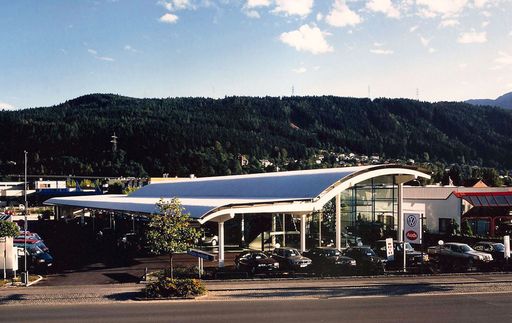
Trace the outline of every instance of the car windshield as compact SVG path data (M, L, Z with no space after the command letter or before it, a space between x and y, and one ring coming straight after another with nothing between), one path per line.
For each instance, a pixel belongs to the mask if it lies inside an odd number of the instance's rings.
M285 252L285 256L288 257L298 256L301 254L295 249L289 249L291 250L286 250Z
M473 249L467 245L463 244L465 245L460 245L460 249L462 252L466 252L473 251Z
M333 249L329 250L325 250L325 255L330 257L334 256L338 256L341 255L340 251L336 250L332 250Z
M504 245L500 243L496 243L495 245L494 243L494 249L495 247L496 251L500 252L504 252L505 251L505 247Z
M30 255L35 255L43 253L43 252L38 246L34 245L27 245L27 250Z
M253 254L253 258L256 259L265 259L269 258L264 254L260 253L256 254Z
M362 248L361 250L361 254L362 253L368 256L376 256L374 252L371 248Z

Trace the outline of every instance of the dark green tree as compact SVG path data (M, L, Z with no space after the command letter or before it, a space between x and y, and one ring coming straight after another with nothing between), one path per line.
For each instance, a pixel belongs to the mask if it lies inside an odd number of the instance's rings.
M152 215L146 233L146 240L151 252L155 254L169 254L169 267L171 279L173 279L173 255L178 252L183 252L193 245L194 241L200 237L200 232L195 228L190 225L190 221L189 214L183 212L184 210L180 202L176 197L168 201L161 199L157 205L160 213Z

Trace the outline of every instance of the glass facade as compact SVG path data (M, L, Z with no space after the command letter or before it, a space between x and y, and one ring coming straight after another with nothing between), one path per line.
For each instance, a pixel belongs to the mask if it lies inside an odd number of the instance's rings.
M379 222L384 224L385 228L391 230L397 230L398 220L398 187L394 181L393 176L382 176L362 182L346 190L341 193L341 220L342 228L352 226L358 222Z

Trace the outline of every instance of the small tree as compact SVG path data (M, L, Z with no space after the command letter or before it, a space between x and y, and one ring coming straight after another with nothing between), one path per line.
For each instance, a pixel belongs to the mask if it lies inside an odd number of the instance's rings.
M184 252L189 248L200 235L198 230L190 226L189 217L189 213L183 213L183 209L180 202L176 197L169 201L165 201L162 199L157 203L160 213L152 216L146 232L146 239L151 252L155 254L169 254L169 266L171 277L173 279L173 254L177 252Z
M9 221L0 221L0 237L4 242L4 259L3 264L4 280L6 277L6 253L7 243L6 238L9 237L14 237L19 235L20 233L18 226L14 223Z

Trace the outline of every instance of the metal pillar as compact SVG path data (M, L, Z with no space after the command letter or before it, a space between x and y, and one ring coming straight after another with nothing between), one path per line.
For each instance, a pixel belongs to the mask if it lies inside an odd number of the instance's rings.
M342 195L338 194L335 199L336 205L336 226L335 233L336 231L335 245L338 250L341 249L341 200L341 196Z
M218 234L219 240L218 259L219 263L218 264L219 268L225 267L224 266L225 262L224 253L225 244L224 237L224 222L222 221L223 222L218 222Z
M306 250L306 218L307 220L306 214L302 214L301 217L300 226L301 224L300 235L300 244L301 252L307 251Z

